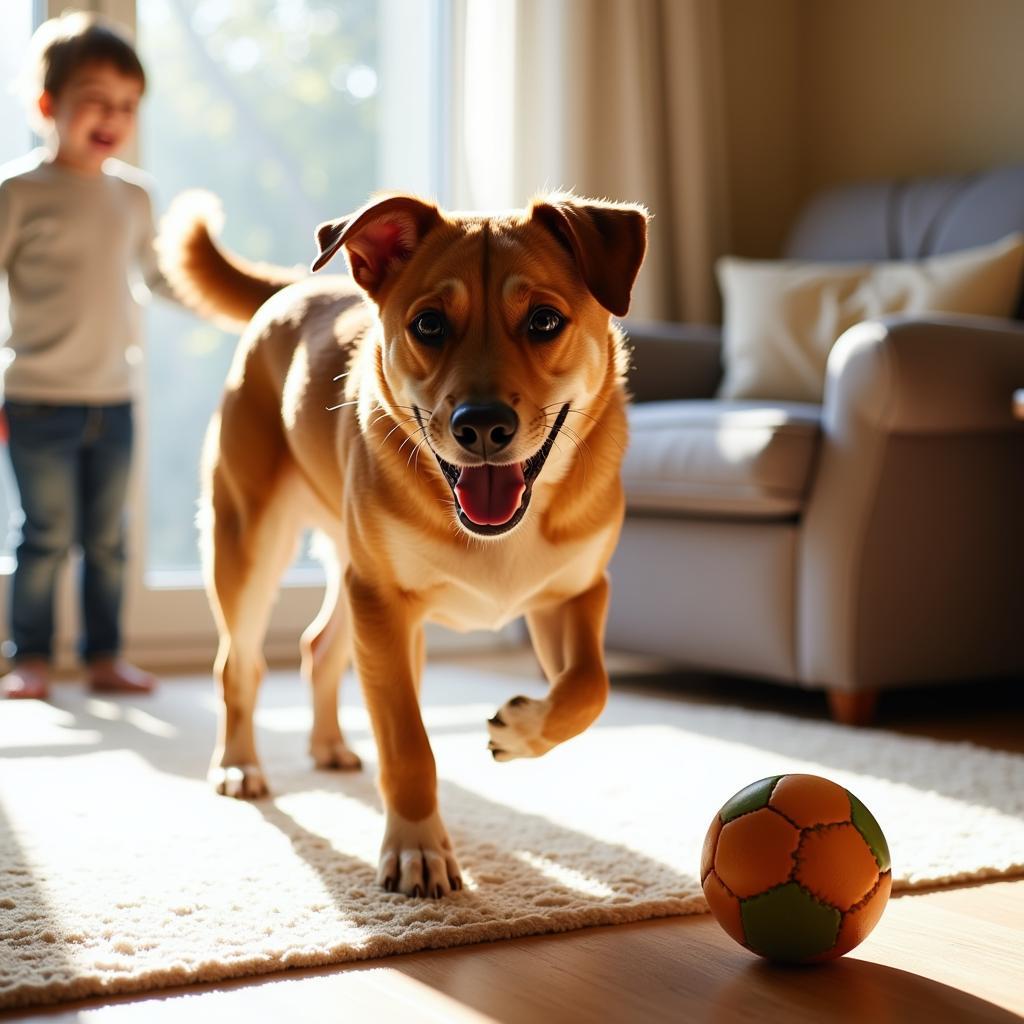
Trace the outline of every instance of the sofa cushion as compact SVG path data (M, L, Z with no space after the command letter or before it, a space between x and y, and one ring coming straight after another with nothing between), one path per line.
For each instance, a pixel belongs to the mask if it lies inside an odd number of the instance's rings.
M630 407L631 437L622 472L628 510L672 514L767 519L789 518L800 513L813 470L818 442L821 408L814 404L707 400L648 402Z
M724 303L724 378L719 392L723 398L821 402L829 353L841 333L862 320L896 312L945 312L1009 318L1015 310L1024 268L1024 235L1014 234L988 246L916 260L854 264L747 260L724 256L717 265Z
M786 260L861 261L915 259L987 245L1014 231L1024 232L1024 164L1000 166L976 173L943 176L844 183L818 193L805 205L792 228L783 253Z

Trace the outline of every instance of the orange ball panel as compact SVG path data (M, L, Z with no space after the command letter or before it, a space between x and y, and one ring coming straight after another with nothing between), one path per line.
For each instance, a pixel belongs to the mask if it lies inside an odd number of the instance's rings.
M782 777L772 791L769 804L801 828L824 824L847 822L851 820L851 804L846 790L833 782L816 776L801 774L793 774Z
M740 901L729 893L715 873L711 871L703 881L703 890L712 914L725 931L737 942L745 945L745 938L742 923Z
M851 824L839 824L804 832L796 856L797 865L795 879L820 901L845 912L865 897L874 887L878 879L878 866L872 853L858 830Z
M844 915L840 927L835 946L828 953L816 959L824 960L836 958L850 951L862 942L876 926L887 904L891 890L891 872L887 872L880 877L878 887L862 905Z
M700 874L702 882L713 868L716 846L718 838L722 828L721 816L716 815L707 832L702 851Z
M788 881L794 867L793 855L799 844L801 834L781 816L768 808L763 808L735 819L724 825L719 836L714 860L715 872L731 892L742 899L752 896Z

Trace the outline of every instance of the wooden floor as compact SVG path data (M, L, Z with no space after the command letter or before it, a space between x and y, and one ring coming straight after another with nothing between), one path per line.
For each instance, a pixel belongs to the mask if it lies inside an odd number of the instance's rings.
M0 1021L27 1020L97 1024L252 1022L372 1021L376 1024L440 1021L555 1022L561 1021L826 1022L1010 1022L1024 1019L1024 880L998 882L894 898L875 932L858 949L837 963L811 968L771 968L738 946L707 916L679 918L408 955L335 968L297 971L238 982L190 987L141 997L95 1000L27 1013L0 1014ZM973 742L1018 752L1024 751L1024 687L975 685L961 689L921 690L884 698L879 725L898 731ZM665 699L735 703L815 718L825 715L822 696L762 685L687 677L650 676L625 659L618 661L617 684L662 694ZM529 659L502 656L502 667L530 669Z

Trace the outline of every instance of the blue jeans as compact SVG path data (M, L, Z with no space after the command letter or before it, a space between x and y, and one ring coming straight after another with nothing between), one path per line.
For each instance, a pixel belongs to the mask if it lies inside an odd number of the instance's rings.
M128 403L98 406L45 404L8 401L4 404L9 426L9 450L23 513L10 601L10 639L4 650L13 659L52 658L55 585L60 565L75 542L80 545L83 557L82 594L84 634L80 651L86 660L116 656L121 647L120 618L125 560L125 513L133 435L132 406Z

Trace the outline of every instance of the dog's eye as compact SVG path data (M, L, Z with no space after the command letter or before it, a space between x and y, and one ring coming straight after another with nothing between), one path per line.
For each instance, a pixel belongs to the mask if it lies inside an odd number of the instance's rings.
M534 340L548 340L559 334L565 323L565 318L556 310L551 307L543 306L535 309L531 312L527 328L528 335Z
M448 329L446 320L442 314L432 310L418 314L410 325L409 329L416 339L427 345L434 346L440 346L446 337Z

